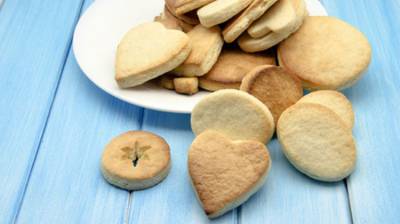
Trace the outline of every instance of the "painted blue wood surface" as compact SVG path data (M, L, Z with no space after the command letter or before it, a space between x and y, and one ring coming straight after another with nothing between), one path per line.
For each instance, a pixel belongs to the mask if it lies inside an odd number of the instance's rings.
M81 6L81 0L56 1L50 0L35 1L21 0L6 0L0 10L0 88L1 92L0 103L0 128L1 132L0 147L0 223L7 223L12 222L17 214L24 192L46 122L62 68L70 45L72 32Z
M348 188L353 219L355 223L400 223L400 153L399 149L400 141L400 64L399 60L400 54L400 1L347 1L343 0L329 1L323 0L324 3L330 14L338 17L358 27L368 38L373 48L372 63L362 80L346 92L353 104L356 115L354 132L358 145L358 161L357 168L348 180Z

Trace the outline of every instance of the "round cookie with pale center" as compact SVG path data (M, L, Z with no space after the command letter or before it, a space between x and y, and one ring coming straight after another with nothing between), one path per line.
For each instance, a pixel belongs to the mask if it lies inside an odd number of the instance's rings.
M169 146L165 140L159 136L149 132L143 131L129 131L118 136L111 140L105 148L101 161L101 170L104 177L110 184L129 190L138 190L148 188L155 185L163 180L168 174L171 166L170 155L170 150Z
M282 150L289 161L300 171L310 177L318 180L331 182L341 180L350 175L354 169L356 162L356 145L351 131L339 116L331 110L321 105L308 103L300 103L292 106L282 113L277 124L277 132L278 138L282 146Z
M363 72L369 65L371 58L371 47L366 37L358 30L345 22L333 17L323 16L310 16L305 19L303 24L298 31L282 42L278 48L278 54L279 64L298 76L302 81L304 87L311 90L320 89L344 89L354 84L361 76Z
M243 91L230 89L225 89L214 92L204 97L197 103L192 111L191 118L191 126L194 133L198 135L207 130L215 130L225 135L234 140L255 140L265 143L272 137L275 127L273 117L269 109L263 103L253 96Z
M351 102L340 92L332 90L321 90L319 91L315 91L302 97L297 103L314 103L322 105L330 109L339 115L350 129L354 126L354 114Z
M281 114L285 109L294 104L303 96L303 89L301 85L301 81L295 76L291 74L285 69L279 66L263 65L254 68L245 76L241 83L240 90L247 92L254 96L266 105L270 110L274 118L275 122L277 122Z

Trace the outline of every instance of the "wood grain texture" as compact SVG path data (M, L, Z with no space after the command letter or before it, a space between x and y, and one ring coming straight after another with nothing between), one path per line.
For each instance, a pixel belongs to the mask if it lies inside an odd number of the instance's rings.
M0 197L0 223L8 223L14 220L18 211L29 175L46 122L62 68L70 45L72 32L81 7L82 0L57 1L49 0L36 1L6 0L0 10L0 87L1 91L0 104L0 128L1 132L0 141L0 184L1 188Z
M399 183L400 177L400 152L398 148L400 144L400 121L399 117L400 111L399 103L400 95L400 64L398 59L400 55L400 1L367 1L323 0L329 13L346 21L358 28L367 36L373 48L372 61L368 71L358 84L344 92L352 101L356 116L354 132L358 145L358 162L356 170L347 181L352 214L354 223L400 223L400 187Z
M172 223L176 224L203 223L235 223L236 217L236 211L230 212L223 216L213 221L209 221L206 216L196 198L190 182L187 167L187 153L192 141L194 137L190 127L190 116L188 115L165 113L145 110L143 122L143 130L151 131L160 135L169 143L171 150L172 167L170 173L166 179L158 185L148 190L138 191L133 192L131 197L132 201L130 213L129 223L133 224L140 223L148 223L167 224Z

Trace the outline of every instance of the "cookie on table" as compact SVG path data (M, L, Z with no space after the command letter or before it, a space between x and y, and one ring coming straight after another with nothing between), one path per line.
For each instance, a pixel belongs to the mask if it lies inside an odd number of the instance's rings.
M303 89L300 80L295 76L291 74L285 69L279 66L263 65L254 68L245 76L241 84L240 89L254 96L266 105L270 110L274 118L274 121L277 122L282 112L295 103L303 96Z
M246 33L240 37L238 42L241 49L247 52L256 52L266 50L276 45L285 39L297 30L299 29L308 13L305 5L304 0L295 0L292 2L296 16L294 20L286 25L282 29L277 32L272 31L263 36L258 38L254 38L249 35L249 33Z
M192 50L186 60L173 71L174 74L182 76L201 76L205 74L210 70L217 60L220 53L222 49L224 43L220 32L220 28L216 26L211 28L206 28L201 25L198 25L189 32L187 34L189 38Z
M256 98L245 92L231 89L226 89L214 92L202 98L195 106L192 111L191 118L191 126L195 135L198 135L207 130L215 130L225 135L234 140L254 140L266 143L273 135L275 126L272 114L266 106Z
M268 10L273 4L277 2L277 0L254 0L247 8L231 21L227 25L223 30L223 34L225 42L230 43L236 40L242 33L246 31L248 27Z
M192 95L198 92L198 78L196 77L177 77L173 79L173 83L175 91L178 93L190 95Z
M301 172L310 177L318 180L331 182L335 181L339 181L350 175L354 169L356 162L356 146L351 130L336 113L324 106L312 103L300 103L292 106L282 113L277 124L277 132L278 138L282 146L282 150L289 161Z
M267 52L259 53L252 54L244 52L239 49L229 49L227 48L222 51L216 63L209 72L205 75L199 78L199 84L201 88L211 91L215 91L221 89L239 89L243 78L250 70L257 66L264 65L275 65L275 53L271 51Z
M271 161L268 150L264 144L256 141L233 141L226 136L215 131L205 131L194 140L190 148L188 156L188 168L191 179L196 195L208 217L213 218L220 216L243 203L261 187L265 181L271 166Z
M189 55L191 49L188 36L181 31L166 28L161 23L155 22L150 22L136 26L127 32L117 47L115 69L116 71L115 78L120 88L127 88L140 85L165 73L172 70L184 62Z
M216 1L214 0L165 0L165 3L174 15L182 15L197 9L211 2Z
M348 127L352 128L354 125L354 114L351 102L340 92L332 90L318 90L320 91L315 91L302 97L297 103L314 103L322 105L330 109L341 117Z
M354 84L361 76L364 70L366 70L371 60L371 48L366 37L358 30L345 22L333 17L323 16L312 16L306 18L300 29L279 45L278 52L279 64L298 76L302 81L305 88L310 90L325 89L340 90L348 87Z
M225 22L239 13L247 7L253 0L218 0L208 4L208 5L204 6L197 11L198 16L201 24L206 27L211 27Z
M170 155L170 150L169 146L165 140L159 136L149 132L143 131L129 131L118 136L111 140L106 146L101 159L101 170L104 177L109 183L118 187L129 190L138 190L148 188L155 185L163 180L168 174L171 166Z

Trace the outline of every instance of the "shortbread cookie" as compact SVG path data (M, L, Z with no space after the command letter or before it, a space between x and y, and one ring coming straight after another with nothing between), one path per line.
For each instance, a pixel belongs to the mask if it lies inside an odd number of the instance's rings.
M225 22L231 18L236 15L248 6L253 0L217 0L201 8L197 12L198 16L201 24L206 27L211 27Z
M199 84L201 88L211 91L215 91L221 89L239 89L241 83L244 76L252 69L257 66L262 65L275 65L275 54L271 52L252 54L246 53L240 50L236 49L224 49L221 53L216 63L209 72L205 75L199 78Z
M122 88L126 88L140 85L165 73L175 68L183 62L189 55L191 49L188 36L184 33L180 31L165 28L161 23L155 22L151 22L142 24L131 29L123 38L118 46L116 54L116 73L115 78L118 84Z
M315 179L323 181L338 181L348 176L354 169L356 162L356 146L351 131L339 116L327 107L316 104L304 103L300 103L292 106L282 113L277 124L277 130L278 138L282 146L282 150L288 159L298 170Z
M305 88L313 90L318 89L344 89L354 84L361 76L364 70L368 67L371 57L371 48L365 36L359 31L350 25L334 17L320 16L312 16L305 19L304 23L298 31L279 45L278 54L280 65L286 68L301 79Z
M254 140L266 143L272 136L275 127L272 115L268 108L256 98L247 93L237 90L228 89L216 91L202 98L192 111L191 118L191 125L193 132L197 135L208 129L217 131L229 137L234 140Z
M165 4L166 4L173 14L178 15L182 15L186 13L190 12L199 8L211 2L216 1L214 0L165 0Z
M298 30L308 13L306 10L304 0L297 0L300 5L295 7L296 9L296 19L291 23L286 26L279 32L269 32L264 36L259 38L255 38L251 37L248 33L246 33L240 37L238 42L241 49L247 52L256 52L265 50L270 48L276 45L285 39L297 30Z
M223 34L225 42L230 43L237 39L248 27L268 10L277 0L253 0L253 2L242 12L230 22L228 24L224 29Z
M129 131L118 136L111 140L105 148L101 161L101 170L104 177L109 183L124 189L131 190L138 190L150 187L162 181L168 174L171 165L170 158L170 150L168 145L164 139L152 133L144 131Z
M196 77L178 77L173 79L173 82L175 90L178 93L191 95L194 94L198 92L198 78Z
M275 4L258 20L252 24L247 31L251 37L256 38L260 38L271 32L279 33L283 33L286 27L290 27L292 23L296 20L297 14L296 16L295 5L294 3L299 2L300 4L300 0L280 0Z
M341 117L348 127L352 128L354 124L354 113L352 109L352 105L350 101L346 97L346 96L341 93L337 91L331 90L319 90L321 91L316 91L306 95L299 100L298 103L314 103L322 105L332 110Z
M199 200L205 212L209 218L215 218L238 206L243 203L261 187L265 181L271 166L271 162L268 150L263 143L255 141L232 141L227 137L215 131L205 131L194 140L189 151L188 160L188 167L194 189Z
M244 78L240 87L240 90L247 92L257 98L269 108L274 118L274 121L277 122L282 112L295 103L303 96L303 89L300 80L295 76L291 74L285 69L278 66L265 65L256 67L249 72Z
M192 50L187 59L178 67L174 71L175 74L183 76L201 76L205 74L210 70L217 60L220 53L222 49L223 43L219 27L206 28L201 25L198 25L186 34L189 36L189 37Z
M193 27L194 26L180 19L175 16L168 10L166 6L165 6L163 11L160 16L157 16L154 21L162 23L166 28L173 29L181 30L185 32L186 32L190 31Z
M175 77L174 76L169 74L167 74L160 76L158 79L158 84L162 87L166 89L173 90L175 89L174 85L174 81L173 81Z

